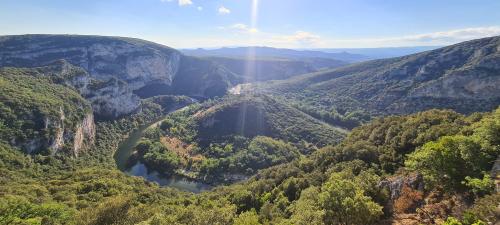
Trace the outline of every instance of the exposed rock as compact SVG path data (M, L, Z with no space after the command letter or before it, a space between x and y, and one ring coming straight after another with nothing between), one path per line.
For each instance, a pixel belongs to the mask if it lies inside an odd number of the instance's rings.
M390 199L393 201L400 197L401 192L404 186L410 187L411 188L415 190L423 191L424 189L424 182L423 177L421 174L417 173L416 174L412 174L407 176L399 176L388 178L383 180L379 183L379 187L384 188L388 190L390 194Z
M61 108L60 117L56 120L50 120L49 118L45 118L45 130L53 130L55 133L47 138L40 137L36 137L26 142L17 142L16 139L11 140L11 144L18 146L26 151L26 153L31 154L36 153L42 149L47 148L52 155L65 150L66 146L68 146L67 150L71 150L70 154L77 157L80 152L94 144L95 136L95 126L93 114L89 113L73 128L65 128L65 118L64 113Z
M121 115L132 113L140 102L140 98L132 93L132 91L125 82L112 77L108 81L103 81L92 78L86 71L79 67L71 65L71 64L64 60L60 60L46 66L35 68L43 71L45 76L49 76L57 83L61 83L74 88L85 98L92 104L93 111L101 117L110 118L117 117Z
M0 110L0 123L6 125L0 138L30 154L40 153L45 154L55 154L61 152L77 157L80 152L93 144L95 137L95 130L94 117L91 106L69 83L81 88L87 87L85 83L88 76L85 72L80 73L73 67L65 67L64 63L46 67L34 68L30 69L24 68L0 68L0 95L2 99ZM56 65L70 70L53 70Z
M236 75L207 60L197 59L193 57L184 56L174 49L161 45L137 39L116 37L65 35L21 35L17 36L6 36L0 37L0 66L27 67L36 67L48 65L58 60L65 60L71 64L84 69L88 74L89 78L80 72L75 76L65 77L64 74L72 73L76 70L65 64L60 66L60 71L67 83L78 89L83 96L90 100L97 115L107 117L115 117L130 113L139 107L139 97L133 92L141 90L152 91L155 95L164 94L178 94L208 97L223 95L236 79Z
M92 113L88 113L85 117L81 123L76 126L75 134L73 139L73 155L77 158L81 150L94 144L95 138L95 127L94 118Z
M91 87L90 90L82 90L83 96L91 102L93 109L99 116L107 118L112 118L131 113L137 109L137 107L140 103L140 98L136 95L132 93L127 84L122 81L113 78L108 81L100 84L94 84L99 87Z
M49 129L51 127L55 127L56 133L54 137L53 138L52 143L49 148L55 151L56 152L60 150L61 150L64 145L65 140L64 139L65 134L64 136L65 131L64 124L65 116L64 112L62 108L60 108L59 113L59 117L58 121L54 121L52 125L51 122L47 117L45 120L45 129Z
M429 51L401 57L369 61L350 65L336 69L297 77L289 80L244 87L237 93L257 91L263 93L269 93L303 102L303 98L312 99L326 109L334 108L338 110L350 112L360 110L373 115L406 114L437 108L442 109L452 109L461 113L468 113L494 110L500 103L500 36L469 41Z
M499 155L494 164L491 173L491 178L492 176L495 180L495 192L500 192L500 155Z
M53 155L64 149L66 145L69 145L67 149L71 151L70 154L77 157L80 152L84 149L94 144L95 136L95 125L94 120L93 113L87 113L83 119L73 128L65 128L65 117L64 112L61 108L60 112L60 116L58 120L52 121L46 118L45 120L46 122L45 129L51 129L55 130L55 135L49 137L48 144L49 144L48 148ZM38 143L34 143L30 142L28 152L30 153L45 146L44 142L38 140Z

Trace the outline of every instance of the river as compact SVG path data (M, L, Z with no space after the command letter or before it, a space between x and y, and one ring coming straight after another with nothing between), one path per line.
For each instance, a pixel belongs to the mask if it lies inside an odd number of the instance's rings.
M176 175L172 176L165 176L153 170L148 169L144 164L139 162L132 166L127 166L128 160L134 151L134 148L143 136L145 131L148 129L159 125L164 118L162 118L150 124L141 126L129 134L127 138L120 143L114 157L118 168L122 171L132 176L139 176L151 182L157 183L161 186L166 186L175 188L186 191L197 193L211 189L209 185L189 179L188 178ZM182 110L182 108L177 110Z

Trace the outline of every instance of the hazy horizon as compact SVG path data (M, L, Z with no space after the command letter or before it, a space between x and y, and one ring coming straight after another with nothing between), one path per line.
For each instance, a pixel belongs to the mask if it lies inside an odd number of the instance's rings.
M278 48L307 49L332 48L369 48L431 46L442 46L479 38L500 35L500 15L496 11L500 6L500 1L486 0L482 1L452 0L436 1L428 0L415 2L405 1L369 1L363 0L347 1L320 1L312 3L304 0L276 0L272 1L246 0L239 1L221 0L208 1L194 0L111 0L103 1L23 0L3 0L0 10L0 35L10 35L34 33L47 34L72 34L132 37L152 41L172 47L188 49L199 48L212 48L242 46L264 46Z

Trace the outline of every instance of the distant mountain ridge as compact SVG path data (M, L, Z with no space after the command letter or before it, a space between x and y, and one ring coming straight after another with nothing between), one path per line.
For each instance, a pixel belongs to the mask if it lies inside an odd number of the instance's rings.
M257 58L278 58L295 59L318 58L322 58L333 59L351 63L356 62L364 61L371 58L358 54L352 54L347 52L333 53L329 53L320 51L310 50L298 50L277 48L267 47L236 47L232 48L224 47L225 48L213 49L204 49L200 48L196 49L181 49L182 52L187 55L203 57L204 56L235 57L242 58L247 58L249 54Z

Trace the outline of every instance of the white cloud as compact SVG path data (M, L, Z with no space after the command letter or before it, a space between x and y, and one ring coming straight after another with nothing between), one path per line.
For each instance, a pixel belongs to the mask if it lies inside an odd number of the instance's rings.
M479 38L494 36L500 35L500 26L494 26L490 27L483 27L467 28L435 32L411 35L397 36L393 37L375 38L351 39L335 39L325 40L325 45L332 46L377 47L388 47L407 46L430 45L448 45Z
M202 11L203 9L203 7L199 6L197 8L198 11Z
M194 3L190 0L178 0L178 5L180 6L191 5Z
M288 48L348 48L381 47L418 46L427 45L449 45L464 41L480 38L500 35L500 26L467 28L419 34L376 38L361 38L341 39L329 38L323 35L305 31L296 31L292 33L270 33L252 28L245 24L239 23L217 28L224 31L214 36L206 37L187 38L178 39L174 41L170 39L170 42L165 42L165 44L172 44L176 47L211 47L234 46L264 46Z
M218 13L222 15L226 14L230 14L231 12L229 9L223 6L222 6L218 8Z
M478 27L476 28L469 28L453 30L423 34L410 36L406 36L399 38L395 38L398 39L412 41L428 42L437 41L461 41L479 38L483 37L500 35L500 27Z
M178 5L181 6L191 5L193 4L192 0L178 0ZM172 2L175 0L159 0L162 2Z
M296 31L294 34L290 35L275 35L272 37L274 42L283 43L293 44L303 46L315 46L319 45L322 41L321 37L318 35L309 32L303 31Z
M243 33L255 33L259 32L257 28L252 28L246 25L246 24L241 23L237 23L226 27L222 26L218 27L218 29L225 30L231 30Z

